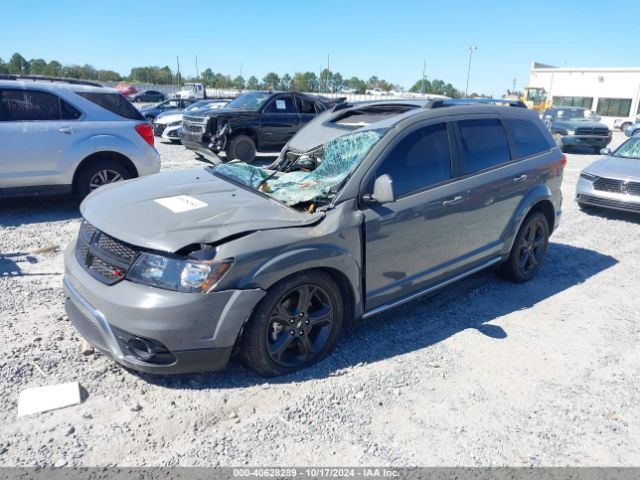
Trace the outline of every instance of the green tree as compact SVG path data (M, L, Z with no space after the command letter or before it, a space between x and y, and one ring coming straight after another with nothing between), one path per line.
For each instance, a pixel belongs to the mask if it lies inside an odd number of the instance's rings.
M2 58L0 58L0 74L8 74L9 72L8 65L4 62Z
M257 90L259 87L259 83L258 79L254 76L252 75L248 80L247 84L247 88L250 90Z
M14 53L9 61L8 65L9 73L14 74L29 74L29 64L25 58L18 53Z
M298 91L305 91L309 92L318 91L318 79L315 73L307 71L305 72L296 72L293 77L292 88Z
M44 70L45 75L50 76L61 76L62 74L62 65L57 61L53 60L49 62Z
M274 72L269 72L263 79L263 83L265 87L271 90L277 90L280 84L280 79L278 75Z
M280 89L286 91L290 90L292 85L292 80L291 76L287 73L285 74L284 74L280 81Z
M243 90L245 88L246 84L244 77L240 75L239 75L233 79L233 87L239 90Z
M47 65L46 61L42 59L33 59L28 63L30 64L29 73L33 75L45 75L45 72Z
M213 71L209 68L206 68L200 75L201 80L204 85L206 86L210 86L210 87L214 86L215 75Z

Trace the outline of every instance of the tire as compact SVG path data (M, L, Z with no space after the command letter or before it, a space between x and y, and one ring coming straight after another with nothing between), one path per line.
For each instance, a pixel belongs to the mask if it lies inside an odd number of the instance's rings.
M290 276L272 286L265 297L261 300L244 329L240 342L240 357L245 365L264 377L272 377L291 373L308 367L323 359L335 344L340 335L344 320L343 299L338 285L329 275L318 271L309 271Z
M526 282L530 280L535 276L542 265L548 245L549 235L549 227L548 222L544 214L540 212L535 212L527 217L520 228L515 240L509 257L503 264L500 271L501 275L512 281L520 283Z
M75 189L80 199L83 199L94 190L106 184L114 183L132 178L130 171L122 164L113 160L108 159L104 160L99 159L83 167L79 173L76 180Z
M594 146L592 147L595 154L600 154L600 150L605 147L596 146Z
M232 137L231 138L225 150L228 161L237 159L247 163L253 163L256 156L256 146L253 140L248 135L237 135Z

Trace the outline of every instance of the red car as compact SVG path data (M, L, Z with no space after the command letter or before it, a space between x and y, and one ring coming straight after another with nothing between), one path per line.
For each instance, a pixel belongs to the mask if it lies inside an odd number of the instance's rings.
M119 91L126 97L133 94L137 93L137 89L133 86L125 83L120 83L122 84L118 84L115 88Z

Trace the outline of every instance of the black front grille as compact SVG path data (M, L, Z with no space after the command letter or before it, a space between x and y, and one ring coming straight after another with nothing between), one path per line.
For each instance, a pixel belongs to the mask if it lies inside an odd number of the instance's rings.
M204 126L200 125L184 124L182 128L187 132L194 133L203 133L204 131Z
M609 132L608 128L602 127L580 127L576 129L576 135L595 136L608 136Z
M93 277L108 285L112 285L123 279L129 267L133 264L139 253L139 249L118 240L98 230L87 222L83 220L80 230L76 247L76 258L86 271L90 273Z
M617 193L622 193L636 196L640 196L640 182L631 182L617 179L599 178L593 184L595 190Z
M588 195L582 195L582 194L577 197L578 202L586 203L587 204L596 206L605 207L629 211L636 212L640 212L640 203L636 203L619 201L611 199L607 199Z

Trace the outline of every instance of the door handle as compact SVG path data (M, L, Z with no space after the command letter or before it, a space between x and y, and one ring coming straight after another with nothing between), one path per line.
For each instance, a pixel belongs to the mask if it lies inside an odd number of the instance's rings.
M442 202L442 206L446 207L451 206L458 204L462 202L462 196L457 196L447 200L446 200Z
M71 127L62 127L58 129L59 132L67 134L71 134L75 132L76 130Z
M527 180L527 178L528 178L526 174L523 174L523 175L513 178L513 183L516 184L521 183Z

